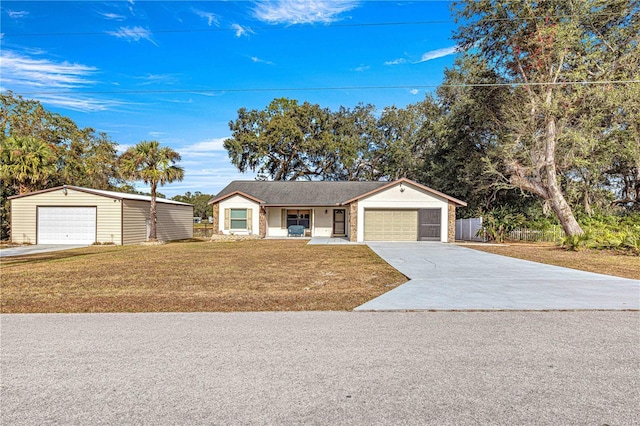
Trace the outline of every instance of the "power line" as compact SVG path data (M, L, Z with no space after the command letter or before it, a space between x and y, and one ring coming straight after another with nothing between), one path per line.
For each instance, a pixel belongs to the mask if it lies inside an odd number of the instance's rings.
M280 30L294 30L317 29L371 27L394 26L427 25L434 25L456 23L456 20L433 20L431 21L417 21L395 22L339 24L334 23L330 25L316 26L247 26L242 28L246 30L265 30L269 31ZM172 29L156 30L142 29L136 30L132 28L127 28L127 34L147 34L150 32L154 34L189 33L238 32L238 27L220 27L218 28L190 29ZM512 21L542 20L558 18L576 18L586 16L619 16L624 13L605 12L600 13L588 14L559 15L524 17L515 17L493 18L485 19L485 21L493 22ZM115 31L71 32L24 33L2 33L6 37L29 37L52 36L78 36L101 35L113 35L117 30Z
M255 92L296 91L327 91L350 90L377 90L400 89L423 89L443 87L459 88L474 87L515 87L538 86L565 86L572 85L639 84L640 80L609 80L605 81L580 81L558 82L506 83L472 83L450 84L428 85L400 85L378 86L351 86L317 87L251 88L203 89L147 90L94 91L45 91L23 92L13 92L20 95L67 95L72 94L76 95L87 94L110 94L114 95L125 94L148 94L215 93L226 92L230 93Z

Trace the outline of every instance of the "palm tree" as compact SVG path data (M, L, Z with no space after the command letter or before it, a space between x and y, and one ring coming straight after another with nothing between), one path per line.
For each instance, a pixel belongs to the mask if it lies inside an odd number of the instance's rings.
M13 137L3 137L0 146L0 177L5 182L11 182L20 195L22 194L45 188L50 178L54 176L57 171L56 154L53 148L47 143L34 137L28 136L23 137L17 136Z
M158 141L143 141L130 148L121 155L120 160L120 168L121 172L126 179L139 180L150 185L151 191L150 222L150 228L149 241L157 241L156 230L156 194L158 184L162 185L176 181L181 181L184 176L184 169L174 164L182 158L177 152L168 147L161 147Z

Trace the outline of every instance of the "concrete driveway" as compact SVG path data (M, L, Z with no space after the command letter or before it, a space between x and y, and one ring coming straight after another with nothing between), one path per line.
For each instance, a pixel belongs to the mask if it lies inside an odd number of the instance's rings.
M70 245L48 244L42 244L38 245L27 245L0 249L0 257L10 257L44 253L85 247L88 245Z
M379 256L408 277L410 281L356 308L360 311L413 310L559 310L594 309L609 310L640 309L640 281L575 270L491 254L451 244L425 242L387 243L368 243Z

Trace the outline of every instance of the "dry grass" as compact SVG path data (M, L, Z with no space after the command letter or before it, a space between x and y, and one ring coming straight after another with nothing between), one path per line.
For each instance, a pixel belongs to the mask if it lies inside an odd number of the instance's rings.
M4 259L0 265L1 281L0 309L2 313L35 312L105 312L274 311L305 310L350 310L406 281L405 277L386 263L365 246L307 246L305 241L275 240L261 240L231 243L183 242L157 246L94 246L81 249Z
M592 272L634 279L640 279L640 257L611 251L601 250L568 251L551 243L511 243L507 245L499 246L470 245L467 247L486 252L554 265Z

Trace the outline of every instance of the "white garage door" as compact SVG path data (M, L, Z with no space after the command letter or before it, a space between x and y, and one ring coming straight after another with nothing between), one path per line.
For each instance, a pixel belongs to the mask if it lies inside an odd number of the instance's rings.
M367 241L416 241L418 234L418 214L417 210L378 210L366 209L364 213L364 239Z
M38 207L37 240L38 244L93 244L96 240L96 207Z

